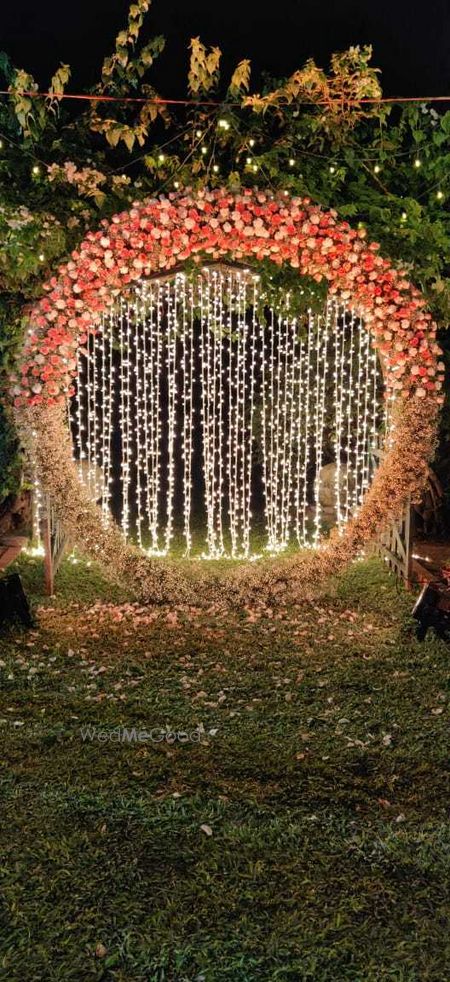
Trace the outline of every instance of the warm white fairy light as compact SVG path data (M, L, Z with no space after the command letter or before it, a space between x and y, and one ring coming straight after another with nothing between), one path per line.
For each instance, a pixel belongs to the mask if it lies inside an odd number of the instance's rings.
M338 307L334 321L334 402L335 424L335 461L336 465L335 480L336 517L339 530L342 530L343 523L341 493L341 455L343 436L343 404L344 390L345 350L345 332L343 324L344 313Z
M207 556L214 557L215 548L214 498L213 485L213 461L214 447L211 440L211 418L214 412L212 401L210 381L211 369L211 336L209 319L210 301L210 280L209 271L205 270L204 276L200 278L199 284L200 310L200 337L201 387L202 400L201 415L203 458L204 491L207 522Z
M286 387L286 440L285 444L286 458L284 494L285 492L284 515L283 542L287 547L289 540L292 526L293 486L293 476L295 441L296 414L295 399L295 369L297 358L297 322L294 317L287 325L288 330L287 339L287 354Z
M257 300L257 278L253 276L253 282L244 273L243 305L241 313L243 342L242 351L242 484L241 511L241 552L244 557L249 558L250 550L252 479L253 445L253 433L256 354L255 350L256 338L255 307ZM250 304L254 312L249 324L248 311Z
M229 297L230 309L235 309L237 320L237 339L233 340L233 322L230 326L229 351L229 390L228 394L229 406L229 429L230 433L229 442L229 486L228 490L231 546L231 556L237 557L239 550L239 508L238 475L239 433L239 398L240 372L240 312L239 277L234 281L230 276L230 288Z
M280 534L281 546L285 547L289 530L289 508L287 499L288 463L289 456L288 437L289 395L289 319L284 317L284 330L280 329L280 338L283 342L281 357L280 401L281 409L280 419L281 437L280 442L281 448L279 476L280 486Z
M255 396L255 380L257 357L257 345L258 331L257 312L258 290L258 277L254 276L253 281L252 314L250 348L249 406L247 429L247 450L246 461L247 465L246 484L247 491L245 504L246 516L246 522L243 540L243 551L246 558L250 556L250 537L252 513L252 479L253 457L253 439Z
M210 558L219 557L223 551L223 544L221 540L221 530L222 526L221 517L220 470L219 463L221 455L219 415L220 389L219 350L221 346L220 327L218 320L218 272L214 270L207 274L209 283L208 298L208 318L205 327L208 337L207 345L208 365L209 440L210 446L210 455L209 492L211 505L212 533L210 544Z
M141 336L141 311L138 294L133 308L134 314L134 321L133 352L135 385L134 400L134 431L133 435L136 449L135 459L136 471L136 536L138 545L142 548L143 544L143 522L144 518L143 507L143 488L142 473L145 439L143 431L143 413L142 404L144 400L144 387L142 373L144 368L143 361L143 346Z
M192 549L191 515L192 509L192 465L193 447L194 413L193 399L194 391L194 308L193 287L190 283L188 294L186 281L183 277L182 304L182 381L183 423L182 437L183 443L182 455L183 459L184 532L185 544L185 555L189 556Z
M170 551L177 526L175 506L179 499L183 509L180 525L187 555L193 555L193 516L197 509L195 498L203 482L206 523L205 558L251 558L253 507L262 492L268 552L277 553L285 549L294 535L301 546L318 546L323 529L322 469L333 451L336 521L340 531L359 505L369 484L380 419L378 359L358 311L347 313L338 300L327 300L320 315L309 311L305 319L290 315L290 297L286 295L278 313L270 309L265 325L257 315L261 298L258 277L248 270L212 265L189 277L182 273L140 283L128 301L122 300L104 316L102 331L88 336L87 353L78 352L78 379L72 407L71 429L75 455L93 497L100 494L105 522L112 506L118 508L112 492L121 494L120 522L125 538L135 537L139 546L158 556ZM260 441L261 467L254 466L254 441ZM198 432L201 472L195 467ZM260 406L260 426L256 426L256 407ZM113 427L118 425L119 432L113 441ZM263 480L259 491L254 480ZM117 331L118 351L113 349Z
M160 494L161 464L161 410L160 387L162 356L162 335L161 326L163 314L162 307L162 284L150 285L149 290L143 289L143 316L145 315L144 350L145 371L144 376L144 462L145 506L149 537L148 552L153 555L161 555L159 502Z
M278 398L280 407L279 420L280 433L279 438L278 485L278 497L280 516L279 531L280 549L285 548L286 510L287 450L287 432L289 377L289 346L288 342L289 332L289 322L286 316L280 321L279 330L279 335L281 355L280 363L279 393Z
M272 516L272 540L269 544L269 550L275 552L281 547L279 496L279 467L281 450L280 445L280 429L281 401L280 396L282 345L281 329L279 332L274 311L270 311L270 329L271 333L270 354L270 447L269 455L270 461L271 502Z
M86 377L85 383L86 387L86 459L87 463L84 478L90 493L92 494L92 446L94 422L94 415L92 403L92 385L91 381L92 375L92 334L88 331L87 340Z
M323 442L325 422L325 409L328 365L327 358L328 339L330 326L330 306L327 300L324 316L318 316L318 331L316 339L316 374L314 395L315 399L315 449L316 455L314 489L314 525L313 544L317 547L320 539L322 518L321 493L321 471L323 463Z
M267 428L267 416L268 412L267 401L267 392L268 358L269 354L267 337L269 332L263 327L261 334L260 351L261 393L261 427L262 471L262 477L265 523L267 537L269 544L272 540L272 526L271 495L269 473L269 462Z
M101 489L101 503L103 518L107 518L109 512L108 487L108 476L107 472L108 462L109 422L109 383L111 377L107 367L107 351L109 336L109 325L108 318L103 316L101 330L99 334L99 343L101 355L100 370L100 378L101 396L99 409L101 421L99 429L98 460L97 462L102 474Z
M239 553L240 494L239 479L240 426L240 394L241 372L241 324L240 320L241 310L241 282L237 276L235 299L237 320L235 350L235 369L233 377L232 398L232 427L234 431L233 458L232 480L230 495L233 499L234 528L232 532L232 548L231 553L233 557L237 557Z
M315 341L314 334L314 322L312 311L308 310L306 368L305 375L305 395L304 399L305 409L305 445L304 464L302 476L303 491L302 514L302 537L301 544L305 546L308 540L308 530L307 526L308 508L308 482L310 459L311 433L311 421L312 417L311 408L312 386L311 381Z
M237 429L236 452L236 486L238 541L238 549L242 549L242 542L245 538L246 516L246 488L245 481L246 471L245 462L247 451L246 416L246 354L248 327L247 320L247 285L245 277L241 276L238 283L238 331L237 346L238 356L237 379Z
M300 337L299 346L294 369L294 378L296 369L296 383L294 391L294 402L296 418L295 423L296 459L296 478L294 484L295 492L294 496L295 508L295 533L297 541L301 545L303 536L301 526L302 511L301 506L304 476L304 464L306 449L304 398L305 388L304 382L305 356L304 338Z
M155 517L153 507L153 494L154 440L155 421L153 409L151 402L151 394L153 386L154 367L155 321L155 306L153 302L149 303L147 312L148 295L145 286L141 292L143 328L142 344L143 348L143 383L142 404L144 441L143 464L143 475L145 491L144 509L150 540L147 547L149 551L157 551L158 547L157 534L157 515L155 527Z
M372 370L372 394L370 402L371 413L370 432L370 442L371 458L370 465L372 472L375 468L376 464L376 458L374 455L378 448L379 441L378 422L379 424L380 407L378 401L378 386L379 382L377 349L373 346L371 350Z
M75 409L77 420L78 443L77 450L77 460L80 479L83 479L83 461L86 456L86 448L85 444L86 440L85 410L86 404L86 375L87 359L82 351L78 348L77 353L77 370L76 391L74 399Z
M208 445L207 497L210 520L208 540L208 558L219 558L225 551L223 535L223 400L222 353L223 344L222 333L222 300L220 283L221 278L217 270L204 272L207 278L206 307L206 320L202 321L206 340L202 355L206 360L207 394L207 418L203 433L203 443Z
M130 430L129 407L129 367L131 355L128 322L126 315L126 307L121 300L119 318L119 344L120 366L120 430L122 446L121 451L121 476L122 498L121 526L125 539L128 539L130 524L129 489L130 477Z
M178 330L177 319L178 280L175 278L173 290L169 280L166 287L167 321L167 354L166 359L167 377L168 449L167 484L166 508L165 549L168 553L174 532L174 504L175 482L175 446L177 399L177 376L178 372L177 351L177 336Z
M268 447L269 471L268 483L270 502L270 532L268 544L269 551L276 551L277 547L277 469L274 465L278 458L278 427L276 423L275 410L277 403L276 394L278 385L277 364L275 352L275 339L276 335L275 322L275 312L270 310L270 338L268 375L269 379L269 409L268 422L269 432Z
M346 424L345 429L346 433L345 448L346 463L345 468L345 512L344 519L346 523L349 520L352 508L352 502L351 497L352 491L351 482L352 468L351 464L352 458L353 385L352 383L353 375L353 366L355 358L355 324L353 311L351 311L350 320L350 330L349 351L347 363L347 386L344 394L345 398L345 420Z
M104 500L105 504L104 513L104 520L108 523L110 513L113 477L112 470L112 445L113 423L113 412L116 396L115 390L116 378L116 369L113 356L114 332L115 320L113 311L110 309L108 329L108 355L107 364L104 369L108 372L107 393L107 401L106 422L107 430L105 450L106 454L104 462Z
M357 312L354 313L358 323L357 366L356 395L356 421L354 455L354 477L353 500L353 509L356 510L361 500L361 488L363 476L364 451L363 438L364 402L364 360L363 356L364 346L364 336L358 317Z
M99 371L99 364L101 357L102 348L103 330L94 332L92 358L93 363L92 384L93 414L94 431L93 432L93 480L95 499L99 500L103 493L102 482L100 476L102 472L102 432L104 428L104 421L100 418L103 412L103 408L101 371Z
M369 400L371 393L371 374L370 339L368 333L361 322L360 330L363 337L362 351L363 365L363 384L364 392L363 409L362 432L362 464L361 487L359 501L360 504L369 484L370 449L369 436Z
M234 495L234 441L235 437L234 416L234 395L233 391L234 381L234 356L233 333L233 305L234 299L232 270L227 275L227 297L228 301L226 323L226 384L228 419L228 427L226 447L227 504L227 511L232 551L236 549L235 504Z
M217 506L219 539L221 555L225 555L224 528L223 526L225 501L224 496L224 458L225 452L224 429L224 403L225 399L224 386L224 327L225 321L224 298L224 287L225 281L223 275L217 275L215 283L216 293L215 324L215 330L217 335L216 368L219 388L218 399L218 458L217 462L218 472L218 502Z
M154 478L153 503L155 527L158 531L159 515L159 499L162 477L162 419L161 396L161 379L164 361L164 349L165 341L163 333L163 285L158 282L157 291L156 334L156 367L153 396L154 404L155 433L154 440Z
M41 484L34 470L33 487L33 498L32 521L32 540L34 548L38 549L42 548L42 528L43 506L43 498Z

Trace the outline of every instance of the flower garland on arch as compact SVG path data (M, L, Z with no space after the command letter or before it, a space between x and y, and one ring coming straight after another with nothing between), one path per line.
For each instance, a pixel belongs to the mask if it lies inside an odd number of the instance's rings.
M411 284L403 271L395 269L388 260L378 255L378 243L365 244L365 230L354 230L346 223L338 222L334 211L325 212L307 199L272 198L267 194L247 190L238 196L219 190L169 196L134 206L131 211L116 215L101 231L89 233L79 249L45 287L46 294L33 311L21 361L20 374L13 377L12 393L16 407L58 403L72 393L71 380L76 377L76 349L86 341L86 332L99 323L101 313L137 280L159 271L166 271L196 255L206 254L217 260L230 253L237 260L252 256L257 260L269 259L280 265L286 263L319 281L326 278L330 289L361 308L387 366L386 386L406 397L414 389L419 397L434 391L440 403L444 366L437 358L442 353L436 342L436 327L419 291Z
M77 348L85 343L88 332L98 330L102 314L140 278L168 271L191 258L269 259L279 265L288 264L318 281L325 279L329 289L361 310L384 362L386 392L397 394L397 419L389 450L360 510L341 536L332 536L320 551L320 564L328 573L341 566L400 508L408 493L416 493L425 481L427 462L432 451L437 407L444 401L441 393L444 367L433 321L420 292L411 284L403 270L394 268L389 260L380 256L378 243L365 243L365 230L354 230L345 222L339 222L335 211L325 211L308 200L248 190L236 195L224 190L179 193L137 204L90 234L45 287L45 295L32 311L18 371L11 379L11 391L19 423L29 443L31 432L43 486L52 494L59 515L78 544L119 574L134 575L145 598L162 599L187 594L174 563L151 561L123 542L118 529L102 525L100 514L78 480L72 460L64 413L67 397L73 393ZM308 580L303 558L283 561L290 574L281 573L282 582ZM273 584L273 575L252 569L252 580ZM316 578L318 557L308 557L309 566ZM240 573L229 577L230 584L243 581Z

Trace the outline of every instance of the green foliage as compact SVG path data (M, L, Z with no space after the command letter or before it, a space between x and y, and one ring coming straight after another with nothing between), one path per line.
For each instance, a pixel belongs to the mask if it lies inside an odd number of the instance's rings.
M194 95L203 94L207 93L216 86L219 80L219 65L221 56L221 52L219 48L214 46L209 53L198 37L192 39L190 45L191 54L188 81L189 92Z
M6 53L0 53L0 77L11 95L0 103L0 348L3 373L9 370L21 335L24 306L40 295L42 279L66 257L89 229L140 198L184 187L227 186L233 191L255 186L309 197L327 207L336 208L340 217L367 228L368 237L379 241L384 252L402 265L424 292L439 323L444 327L450 319L450 112L440 113L425 105L388 106L380 102L379 72L370 66L371 48L356 46L332 56L328 74L310 60L287 80L266 80L262 93L250 93L250 60L243 59L227 82L220 81L220 48L207 49L198 37L191 40L187 85L190 102L170 115L148 74L164 47L164 38L154 37L142 45L140 35L150 0L132 3L126 26L118 34L112 54L104 60L100 80L90 94L121 99L143 98L145 102L67 103L62 97L70 77L70 66L60 64L48 86L50 98L36 98L37 82L24 70L13 67ZM307 306L310 292L306 284L302 302ZM272 273L277 283L290 272ZM375 99L373 104L357 104L360 98ZM274 289L267 274L268 290Z
M0 485L1 501L10 495L16 494L20 489L22 478L22 457L16 434L7 409L0 404Z
M66 64L61 64L52 78L49 89L50 95L56 99L59 99L63 95L71 73L70 66Z
M308 103L317 107L318 111L316 125L332 135L337 142L344 141L346 130L354 128L361 119L379 114L380 106L378 102L373 105L355 104L355 100L368 99L379 100L382 94L377 76L378 70L373 68L369 64L372 54L371 46L361 47L357 46L331 56L331 70L329 75L319 68L311 57L302 69L294 72L287 81L274 90L262 95L252 95L245 100L244 105L250 106L257 112L263 112L270 108L277 109L282 117L284 108L288 106Z
M232 76L229 88L229 93L231 97L235 98L243 93L248 91L250 83L251 65L250 61L247 59L243 59L238 64Z

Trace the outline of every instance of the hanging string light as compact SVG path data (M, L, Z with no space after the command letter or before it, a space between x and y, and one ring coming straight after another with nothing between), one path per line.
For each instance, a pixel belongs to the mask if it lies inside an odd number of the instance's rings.
M305 447L303 477L302 525L302 532L301 545L306 546L308 542L308 481L310 461L311 436L313 432L311 426L312 419L311 406L312 389L311 382L311 378L313 365L314 347L314 321L311 309L309 308L307 330L308 334L306 362L306 384L305 407Z
M344 390L345 352L345 333L343 325L343 313L339 307L335 321L334 336L334 408L336 424L335 431L335 460L336 464L335 481L336 517L338 528L342 531L343 523L341 492L341 479L342 467L341 452L343 437L343 410Z
M192 467L193 445L194 415L193 397L194 381L194 313L193 286L189 283L189 293L187 294L186 282L183 278L182 307L182 382L183 422L182 437L183 449L182 454L183 464L184 522L185 555L189 556L192 549L191 512L192 508Z
M328 299L321 314L309 310L305 319L291 316L289 295L279 313L270 308L266 318L258 316L261 289L257 275L238 268L206 267L189 279L184 273L140 283L128 301L120 300L104 318L101 332L89 332L86 350L78 353L78 380L70 414L74 452L92 496L101 497L104 520L120 505L120 523L125 538L135 537L138 545L156 556L170 552L176 531L176 503L182 501L182 531L186 556L193 553L193 516L202 484L207 538L202 555L210 559L251 557L253 513L261 497L268 553L284 551L294 536L301 547L318 544L324 527L324 465L334 463L334 496L337 527L341 529L361 503L373 471L373 450L381 423L389 425L389 407L382 409L377 356L358 311L345 311L338 299ZM201 470L194 467L196 431L201 452ZM254 443L259 442L261 467L254 467Z
M114 316L112 310L104 319L101 332L102 344L102 359L101 372L102 394L101 404L102 408L102 451L100 464L102 469L102 511L104 523L108 523L109 519L111 502L112 468L112 450L111 446L112 434L112 416L114 397L115 369L113 362L113 342Z
M143 416L142 405L144 393L144 387L142 378L143 362L143 345L141 337L141 324L139 296L137 294L134 306L134 326L133 347L135 392L134 404L135 408L134 417L134 432L133 436L136 448L135 462L136 476L136 536L139 547L143 547L143 515L142 484L141 476L142 472L144 436L142 428L143 424Z
M352 483L351 479L353 473L351 465L352 455L352 423L353 401L353 368L355 356L355 345L354 341L355 333L355 326L354 313L352 309L350 316L350 333L349 352L347 362L347 380L345 405L346 421L346 434L345 453L346 457L345 474L345 523L349 520L351 514L352 506L351 493L352 495Z
M178 295L178 276L174 281L174 287L172 291L170 281L167 282L166 291L167 313L167 352L166 357L167 379L168 438L168 472L166 505L167 509L165 536L165 551L168 553L173 536L174 506L175 476L175 447L176 425L177 395L177 375L178 371L177 352L177 317Z

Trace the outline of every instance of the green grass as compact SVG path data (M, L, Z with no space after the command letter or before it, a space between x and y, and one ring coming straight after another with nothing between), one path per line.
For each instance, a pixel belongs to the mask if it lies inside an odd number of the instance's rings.
M41 596L41 561L23 560L19 568L36 604L39 629L29 635L14 629L0 639L1 739L0 978L12 982L79 982L313 980L317 982L419 982L450 979L449 909L450 829L448 822L448 745L449 648L431 636L422 646L413 639L409 617L412 598L399 591L376 560L355 564L316 601L285 610L234 611L230 614L179 608L152 611L135 604L125 590L107 585L94 567L66 562L58 576L58 594L51 602ZM127 743L82 738L81 729L90 726L115 735L118 727L189 733L194 738Z

